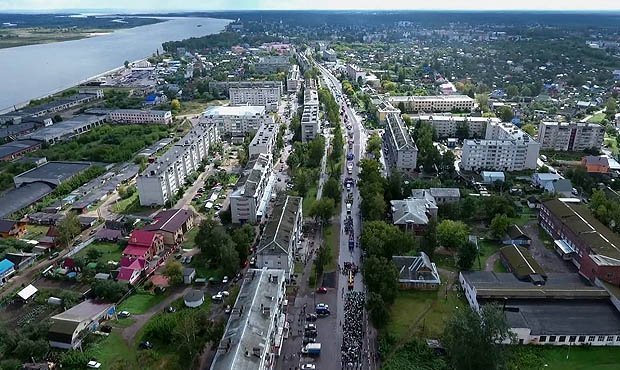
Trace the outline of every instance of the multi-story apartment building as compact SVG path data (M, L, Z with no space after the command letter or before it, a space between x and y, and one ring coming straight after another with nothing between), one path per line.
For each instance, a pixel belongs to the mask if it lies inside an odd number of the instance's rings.
M249 161L243 176L238 182L230 197L230 203L232 219L233 223L238 224L249 223L254 224L261 221L263 212L261 211L269 200L263 201L271 173L272 163L272 157L271 153L264 154L260 153Z
M386 123L385 132L383 136L383 141L387 150L386 161L388 166L397 170L403 173L411 174L416 169L417 163L417 154L418 150L406 127L404 122L398 113L391 113L386 116Z
M279 128L277 124L273 122L269 122L264 124L260 126L254 137L249 145L249 158L262 153L265 154L272 154L274 149L277 136Z
M356 65L352 64L347 64L346 67L346 74L348 79L352 81L358 82L362 82L366 74L361 68Z
M454 110L465 111L471 111L474 107L474 100L468 96L464 95L440 95L438 96L391 96L387 98L389 102L396 107L400 108L404 108L404 113L439 112L450 112Z
M430 123L434 128L438 138L452 138L457 136L457 131L459 127L467 126L468 138L481 138L485 137L486 128L489 123L498 123L502 121L498 118L474 117L467 117L447 115L417 115L411 116L412 122L420 121Z
M267 112L264 106L260 105L250 106L245 105L241 106L214 106L209 108L203 113L201 121L207 124L215 124L219 134L228 135L235 137L243 137L246 133L255 132L263 125L273 123L273 117Z
M379 100L377 106L376 104L377 111L376 109L376 114L378 122L382 124L385 124L386 118L389 114L400 114L401 112L387 101Z
M283 90L282 82L278 81L213 81L209 83L209 88L213 93L220 94L229 94L229 89L232 88L272 88L276 89L278 94L281 95Z
M329 62L336 62L337 60L337 55L336 51L332 49L327 49L329 50L324 50L322 54L323 59Z
M199 123L190 130L187 134L165 153L148 166L137 178L137 185L141 205L147 206L156 205L164 205L168 201L172 199L185 182L187 177L200 166L201 162L207 157L210 146L219 139L216 126L204 123Z
M280 355L284 338L288 335L288 326L286 322L285 306L287 277L284 271L280 269L251 269L246 272L236 301L229 316L225 330L210 368L212 370L275 370L277 360Z
M255 64L256 71L260 73L273 73L287 71L290 65L290 60L288 55L281 56L268 56L260 57L258 63Z
M306 83L304 91L304 106L301 119L302 141L305 142L312 140L319 134L321 129L319 117L319 101L317 88L315 79L308 79Z
M283 269L286 273L287 278L290 277L294 270L294 259L298 245L301 241L301 234L303 223L302 202L303 198L291 196L282 196L277 200L270 218L265 227L256 252L258 268L277 269Z
M460 167L465 170L470 171L484 170L507 171L517 171L527 169L535 169L540 148L540 144L532 139L529 135L511 123L495 122L489 122L487 126L484 140L465 140L462 151Z
M604 139L605 129L602 125L584 122L540 122L538 137L541 145L541 149L545 149L561 151L581 151L593 148L600 149Z
M295 92L300 88L301 82L301 75L298 64L294 64L290 66L287 77L287 91L290 93Z
M269 87L231 87L229 90L230 105L241 105L264 106L269 112L277 111L282 91L281 83L279 86Z
M117 109L109 112L108 117L109 120L116 123L141 124L146 124L150 123L157 124L172 124L172 115L171 111L157 110L122 109Z

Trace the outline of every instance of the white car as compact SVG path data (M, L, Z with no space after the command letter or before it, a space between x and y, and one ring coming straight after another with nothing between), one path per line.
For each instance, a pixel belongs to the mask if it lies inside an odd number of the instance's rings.
M100 363L96 361L92 360L87 363L87 367L90 368L99 369L101 367L101 363Z
M222 284L227 284L229 282L229 278L228 276L224 276L223 281L222 279Z
M323 303L320 303L316 305L316 309L329 309L329 306L327 304Z
M229 297L230 293L227 291L221 291L217 293L221 295L224 297Z
M131 316L131 313L127 311L121 311L118 313L118 317L121 318L127 318Z
M223 295L221 293L217 293L217 294L212 296L212 300L216 302L221 302L223 299Z
M307 363L309 364L302 364L301 369L302 370L316 370L316 366L315 364L311 364Z

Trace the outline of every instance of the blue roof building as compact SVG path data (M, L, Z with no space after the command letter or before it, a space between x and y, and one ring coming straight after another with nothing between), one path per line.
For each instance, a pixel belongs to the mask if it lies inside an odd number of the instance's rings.
M6 259L4 259L0 261L0 286L5 284L7 282L11 275L15 274L14 263Z

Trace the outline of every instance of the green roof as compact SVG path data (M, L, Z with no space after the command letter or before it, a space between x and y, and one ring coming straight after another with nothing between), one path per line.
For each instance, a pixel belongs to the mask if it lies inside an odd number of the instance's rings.
M517 278L522 280L527 279L531 276L536 274L546 278L546 273L538 263L534 259L527 249L528 248L512 245L511 246L507 246L500 249L500 254L503 260L507 263L510 270Z

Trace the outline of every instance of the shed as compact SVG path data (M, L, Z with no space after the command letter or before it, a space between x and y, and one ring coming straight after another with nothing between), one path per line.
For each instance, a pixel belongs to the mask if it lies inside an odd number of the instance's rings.
M527 235L524 232L519 226L515 224L508 227L507 234L503 241L503 244L508 245L518 245L529 246L531 243L531 238Z
M482 182L485 184L492 184L498 181L503 182L505 181L505 176L503 172L487 171L482 171L481 175L482 177Z
M31 284L30 284L16 294L25 301L26 301L35 295L38 290L38 289Z
M530 281L537 285L544 285L547 278L547 274L525 247L513 245L500 248L500 257L502 262L508 271L512 272L519 280Z
M194 281L196 274L196 272L194 268L184 268L183 271L183 278L184 284L188 284L186 285L192 284L193 280Z
M204 294L201 290L190 289L184 296L184 304L188 307L192 308L196 308L200 306L204 303Z

